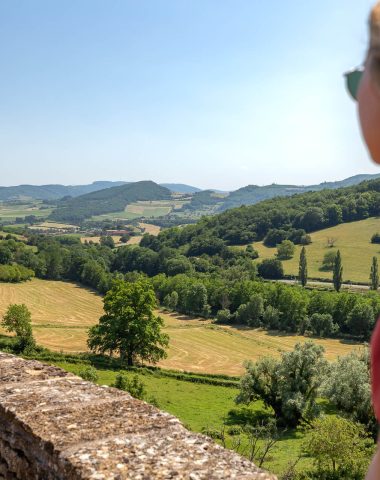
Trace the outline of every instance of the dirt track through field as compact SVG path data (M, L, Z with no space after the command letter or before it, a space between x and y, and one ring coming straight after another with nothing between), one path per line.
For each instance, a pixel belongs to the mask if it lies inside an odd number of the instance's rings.
M198 372L238 375L244 371L243 362L248 359L255 360L265 355L278 356L281 350L288 351L294 347L295 343L307 341L305 337L286 335L258 330L253 330L243 327L221 326L213 325L210 321L173 314L159 312L165 322L165 331L170 335L170 344L167 358L160 363L162 367ZM0 283L0 316L4 313L9 303L26 303L32 314L34 335L39 343L55 351L76 352L85 351L88 328L97 322L102 313L102 298L90 290L71 283L35 280L21 284L12 284ZM331 360L352 350L359 347L355 344L346 343L335 339L325 340L317 339L316 342L324 346L327 358Z

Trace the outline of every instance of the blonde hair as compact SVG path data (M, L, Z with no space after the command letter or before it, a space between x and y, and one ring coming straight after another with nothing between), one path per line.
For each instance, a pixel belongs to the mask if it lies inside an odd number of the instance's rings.
M370 19L370 43L367 61L370 69L371 73L379 84L380 86L380 2L378 2L371 12Z

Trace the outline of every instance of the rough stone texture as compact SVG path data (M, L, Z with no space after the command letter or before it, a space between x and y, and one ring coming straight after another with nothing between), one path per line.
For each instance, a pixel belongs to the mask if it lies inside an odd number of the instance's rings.
M205 436L189 433L176 418L113 388L96 386L58 368L6 354L0 352L0 480L56 480L111 479L115 480L182 479L196 480L207 479L273 479L276 478L260 470L252 463L232 452L221 448Z

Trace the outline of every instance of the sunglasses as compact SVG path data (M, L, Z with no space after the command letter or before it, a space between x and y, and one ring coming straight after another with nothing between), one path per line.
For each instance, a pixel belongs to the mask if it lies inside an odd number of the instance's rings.
M346 86L349 93L354 100L357 100L358 92L361 80L364 72L364 68L363 67L359 67L355 69L348 72L344 74L346 81Z

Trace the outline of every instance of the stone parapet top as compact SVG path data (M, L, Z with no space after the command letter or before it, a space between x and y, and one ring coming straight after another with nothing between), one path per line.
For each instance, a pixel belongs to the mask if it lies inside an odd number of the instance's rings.
M191 480L242 479L276 479L269 474L259 469L252 463L233 452L222 448L207 437L189 432L176 418L150 405L114 388L98 386L55 367L0 352L0 480L82 480L86 479L111 480L187 479Z

